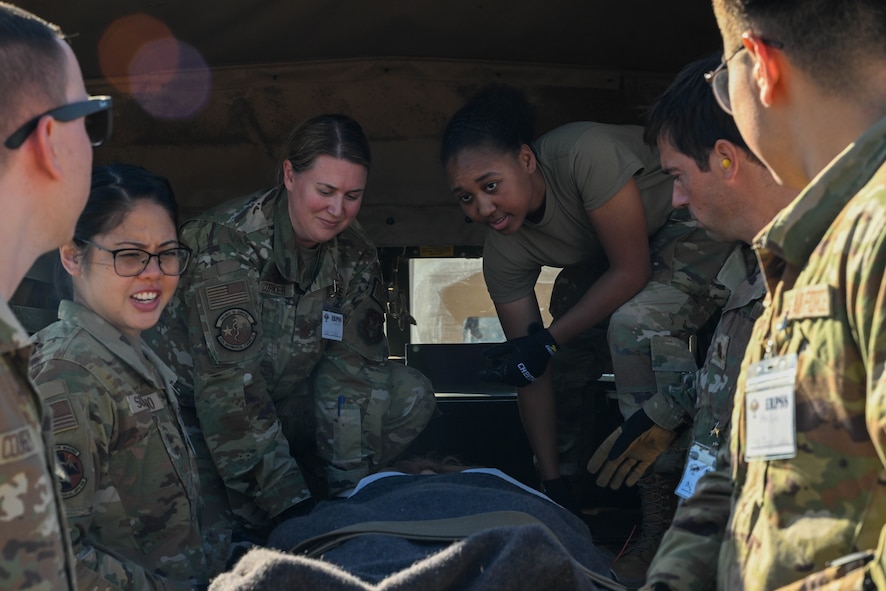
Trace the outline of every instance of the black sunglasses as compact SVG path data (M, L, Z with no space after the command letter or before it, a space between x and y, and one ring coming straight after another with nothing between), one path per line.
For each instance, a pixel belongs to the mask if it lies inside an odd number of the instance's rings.
M108 96L92 96L86 100L72 103L55 108L33 118L27 122L6 139L4 146L9 149L18 149L36 128L43 117L49 116L58 121L67 122L75 120L81 117L85 117L85 127L92 146L97 147L107 140L110 135L112 127L112 98Z

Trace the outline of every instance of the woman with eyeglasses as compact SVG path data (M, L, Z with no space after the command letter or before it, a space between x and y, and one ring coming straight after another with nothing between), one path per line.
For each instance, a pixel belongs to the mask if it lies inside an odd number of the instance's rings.
M36 334L30 374L51 414L56 456L61 469L60 482L76 561L77 582L80 589L192 589L208 584L207 562L198 521L200 502L198 476L191 444L182 423L173 387L175 376L143 342L140 333L156 324L188 264L190 252L177 237L177 208L169 181L137 166L118 164L94 170L88 202L76 225L74 238L60 249L60 293L59 320Z

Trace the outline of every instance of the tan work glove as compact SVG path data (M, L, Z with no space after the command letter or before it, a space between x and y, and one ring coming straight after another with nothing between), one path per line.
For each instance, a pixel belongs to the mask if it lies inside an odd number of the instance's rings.
M597 485L603 487L608 486L615 491L623 485L632 486L640 479L655 459L667 449L677 436L676 432L658 427L642 409L632 415L601 444L587 464L587 470L592 474L603 468L597 479Z

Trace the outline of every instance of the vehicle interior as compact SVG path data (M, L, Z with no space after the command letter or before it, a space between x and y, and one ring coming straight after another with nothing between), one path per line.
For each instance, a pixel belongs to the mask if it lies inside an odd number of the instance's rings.
M387 330L392 356L425 372L434 382L441 412L416 444L416 451L458 455L464 462L497 467L532 486L538 485L512 389L478 380L483 348L505 339L482 277L483 228L467 219L448 189L438 155L440 136L449 117L475 92L496 81L523 89L537 110L537 135L572 120L642 124L644 110L684 65L721 47L709 0L653 1L553 0L543 3L520 0L451 0L447 2L404 2L392 0L226 0L222 2L167 0L20 0L17 4L60 25L69 36L91 94L108 94L114 97L114 130L110 142L95 150L95 164L131 161L170 178L185 219L226 201L278 183L281 146L292 127L313 114L347 112L362 124L372 144L373 166L359 220L378 248L389 299ZM634 493L599 490L589 476L580 483L586 518L599 542L618 550L638 518ZM11 302L29 330L35 331L56 318L48 258L43 257ZM583 408L590 442L599 442L611 432L619 416L611 395L611 376L604 375ZM557 269L545 269L536 289L540 304L546 307Z

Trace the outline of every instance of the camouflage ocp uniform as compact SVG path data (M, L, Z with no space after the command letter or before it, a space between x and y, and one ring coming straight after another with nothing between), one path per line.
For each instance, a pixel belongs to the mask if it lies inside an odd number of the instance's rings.
M846 148L758 237L755 244L767 286L766 306L753 331L736 391L730 443L718 457L718 469L702 478L693 497L682 505L656 557L656 571L669 573L667 583L676 589L728 589L773 589L807 578L821 582L838 578L839 589L886 588L884 554L886 515L886 303L886 117ZM796 453L784 459L746 459L749 412L747 380L752 365L764 359L784 358L797 354L794 382ZM861 559L843 568L827 564L858 551L873 551L873 559L860 569Z
M713 241L691 218L687 209L680 209L673 213L669 222L651 238L650 247L653 263L653 272L650 281L640 292L617 309L610 318L608 336L620 408L625 419L633 414L654 394L679 384L679 373L661 370L662 355L654 350L653 340L661 337L678 339L684 343L725 305L734 285L725 284L721 269L736 247L735 243Z
M184 405L190 407L211 462L202 462L204 482L221 477L225 491L215 501L229 504L237 526L265 530L271 519L313 494L322 497L351 486L372 470L385 465L421 432L436 408L430 381L413 369L388 361L388 346L384 331L386 292L382 284L377 252L356 222L334 239L311 250L298 248L288 212L286 190L278 187L220 207L184 224L181 239L195 250L194 261L153 336L152 345L163 353L179 374ZM223 516L224 508L213 513Z
M750 246L745 245L738 248L724 267L734 274L733 278L724 278L725 283L733 284L738 275L744 278L733 290L722 312L702 366L698 371L685 373L685 368L694 365L693 355L679 339L653 338L652 351L662 355L653 357L653 366L662 372L671 372L684 375L680 384L657 393L643 404L644 411L658 426L675 431L683 424L691 424L691 440L714 450L719 449L728 439L729 425L732 413L734 392L745 350L755 322L762 312L765 287L756 258Z
M65 515L56 482L48 415L27 375L30 350L29 337L4 301L0 298L0 586L5 589L75 589L74 560L65 524Z
M129 338L82 305L65 300L59 306L59 321L36 333L30 373L47 408L51 409L55 455L65 474L60 486L76 559L77 580L79 589L188 589L208 584L207 564L198 522L199 506L199 485L193 454L182 425L172 387L174 376L140 341Z

